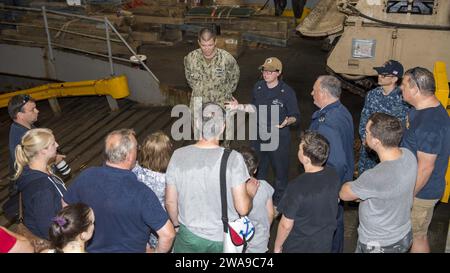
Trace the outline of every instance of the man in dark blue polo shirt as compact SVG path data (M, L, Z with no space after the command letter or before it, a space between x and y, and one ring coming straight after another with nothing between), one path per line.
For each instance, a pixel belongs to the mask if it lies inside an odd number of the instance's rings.
M104 166L90 168L82 172L75 180L64 196L64 203L71 204L81 202L90 206L96 215L95 232L93 237L87 248L87 252L145 252L150 233L150 228L158 234L159 238L156 252L168 252L171 248L175 233L174 228L166 212L162 207L154 192L144 184L138 181L136 175L130 170L135 166L137 150L137 142L133 130L124 129L110 132L105 141L105 152L106 162Z
M31 96L24 94L19 94L11 98L8 104L8 112L10 117L13 121L10 127L9 138L9 167L10 175L14 175L15 150L16 146L20 143L23 136L29 129L35 128L33 124L37 121L39 111L36 107L36 104L34 100Z
M434 208L444 192L445 186L445 175L447 170L450 151L450 119L448 114L435 95L435 83L433 74L425 68L417 67L406 71L401 86L404 100L413 106L407 117L406 128L401 145L409 149L416 155L418 163L418 170L414 193L414 201L411 216L412 220L413 238L413 244L410 252L430 252L427 236L428 228L432 218Z
M315 105L321 108L313 113L310 130L318 132L326 138L330 144L330 153L326 165L334 168L338 173L341 183L353 180L354 166L353 144L354 140L354 132L352 116L347 109L339 100L341 92L341 83L335 76L319 76L314 84L312 94ZM339 206L337 218L338 219L337 228L333 241L332 252L343 252L344 229L343 214L344 213L342 201Z
M22 138L28 130L35 128L34 124L37 120L39 111L36 107L36 103L31 96L24 94L20 94L12 97L8 103L8 112L10 117L13 121L10 126L9 137L9 156L8 160L9 168L9 172L8 176L11 178L15 173L14 162L15 164L15 148L20 143ZM8 187L9 198L2 206L3 211L5 212L5 216L11 221L16 221L19 213L19 204L18 206L19 198L16 181L10 180Z

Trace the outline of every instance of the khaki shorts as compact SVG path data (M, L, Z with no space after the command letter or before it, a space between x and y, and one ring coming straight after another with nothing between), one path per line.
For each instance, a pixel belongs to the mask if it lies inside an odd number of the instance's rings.
M430 200L417 198L415 196L413 204L411 215L412 228L413 232L413 236L427 236L428 228L432 218L434 208L439 199L434 199Z

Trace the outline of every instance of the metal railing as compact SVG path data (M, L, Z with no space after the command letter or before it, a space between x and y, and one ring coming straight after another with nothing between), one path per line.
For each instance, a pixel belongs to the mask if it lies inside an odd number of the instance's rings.
M134 64L135 62L130 60L113 56L112 53L111 41L118 42L122 42L143 68L159 83L158 79L143 61L138 57L136 53L126 41L105 15L103 20L86 16L51 10L47 10L45 6L38 8L23 7L4 5L0 5L0 9L16 10L21 11L39 12L42 13L47 40L47 44L49 53L50 60L54 62L53 46L72 50L97 56L105 57L109 60L111 76L115 76L113 60L117 60ZM66 46L55 43L52 43L50 31L51 27L48 26L47 14L53 14L68 17L86 20L99 23L104 23L106 35L106 44L108 51L108 55L106 55ZM61 32L67 32L71 34L89 38L100 38L98 37L88 37L91 35L69 31L60 29ZM120 40L112 39L110 37L109 28L119 39ZM0 24L21 25L20 23L10 23L0 22ZM31 27L36 27L31 25L27 25Z

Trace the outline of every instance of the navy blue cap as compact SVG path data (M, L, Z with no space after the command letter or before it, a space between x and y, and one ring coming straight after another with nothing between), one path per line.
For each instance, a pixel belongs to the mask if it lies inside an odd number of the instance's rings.
M373 67L373 69L377 71L379 75L392 75L400 78L403 76L404 70L402 64L397 61L393 60L389 60L380 67Z

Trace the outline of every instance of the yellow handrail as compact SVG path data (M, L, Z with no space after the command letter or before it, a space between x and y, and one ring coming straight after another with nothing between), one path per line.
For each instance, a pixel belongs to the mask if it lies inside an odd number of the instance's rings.
M445 63L441 61L435 62L434 70L434 74L436 86L436 90L435 94L438 99L447 110L450 116L450 110L448 109L449 103L449 82L447 76ZM450 195L450 160L449 162L445 178L446 185L443 196L442 195L441 202L448 203Z
M97 80L93 80L74 82L55 83L47 84L29 89L17 91L0 95L0 107L6 107L11 97L20 94L28 94L35 100L41 100L60 97L77 96L100 95L110 95L113 99L118 99L126 97L130 94L127 79L125 75Z

